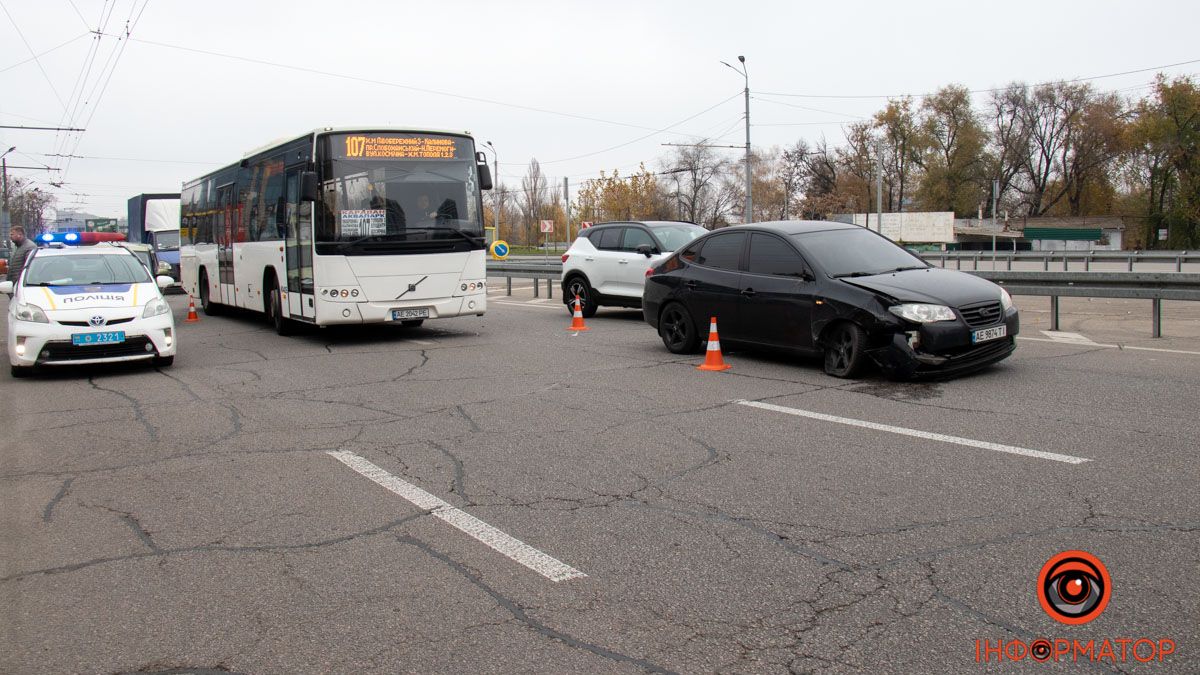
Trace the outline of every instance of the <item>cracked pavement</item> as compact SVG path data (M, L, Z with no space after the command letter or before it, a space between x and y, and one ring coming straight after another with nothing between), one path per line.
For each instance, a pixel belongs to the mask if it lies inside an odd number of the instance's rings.
M814 361L768 353L725 352L734 369L717 375L694 370L701 358L671 356L634 311L603 309L580 336L564 330L570 316L560 305L519 296L479 317L430 322L418 329L387 327L316 330L281 339L250 314L179 324L181 350L173 368L95 368L58 371L27 381L0 380L0 673L570 672L962 672L1012 669L1015 664L976 664L977 639L1172 637L1179 647L1164 663L1091 663L1090 671L1200 670L1200 604L1195 401L1200 400L1200 356L1027 341L1000 367L956 381L919 383L829 379ZM552 583L332 460L329 450L347 450L588 575ZM1092 551L1107 565L1114 597L1098 620L1076 628L1056 623L1039 608L1034 586L1045 560L1068 548ZM1067 465L747 408L736 400L749 400L1087 458L1087 464ZM1105 339L1147 345L1137 335L1109 322ZM1200 339L1176 338L1169 348L1200 351ZM169 299L181 318L187 299ZM1190 322L1173 332L1200 336Z

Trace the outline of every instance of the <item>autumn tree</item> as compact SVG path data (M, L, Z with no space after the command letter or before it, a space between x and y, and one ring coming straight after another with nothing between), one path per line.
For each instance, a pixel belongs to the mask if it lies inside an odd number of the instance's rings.
M8 206L11 224L24 227L28 235L33 236L39 233L43 225L45 211L54 205L56 199L53 195L32 186L28 180L19 178L11 178L8 182ZM7 231L2 235L7 237Z
M987 138L987 133L972 108L969 90L959 85L949 85L923 101L920 111L920 128L925 140L924 151L916 157L921 173L920 185L915 194L922 208L932 211L952 211L961 215L972 214L986 192L981 188L984 180L983 154Z
M1167 229L1169 238L1166 245L1175 248L1194 248L1200 245L1200 90L1191 78L1185 77L1170 81L1160 76L1152 99L1143 100L1135 109L1134 119L1125 134L1130 150L1127 163L1137 199L1143 206L1144 220L1143 241L1148 244L1156 241L1156 229Z
M675 217L671 197L660 184L657 176L646 169L644 165L640 165L638 171L624 178L615 170L609 175L602 171L599 178L585 180L577 195L574 208L577 219L585 221L628 220L652 220L669 219Z
M913 180L913 167L924 148L924 139L918 126L910 98L889 101L885 109L876 113L874 117L874 125L884 144L884 157L885 209L890 212L902 210L906 197L911 189Z
M548 197L549 186L546 177L541 173L540 165L536 159L531 159L526 174L522 179L520 192L517 197L517 203L521 213L520 228L514 228L514 232L520 233L520 242L524 244L536 243L539 237L538 232L537 221L543 219Z

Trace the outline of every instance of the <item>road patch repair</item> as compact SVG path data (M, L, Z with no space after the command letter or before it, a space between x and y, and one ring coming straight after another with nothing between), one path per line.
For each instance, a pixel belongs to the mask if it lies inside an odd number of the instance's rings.
M327 453L353 470L413 504L509 558L555 582L587 577L587 575L547 554L522 542L418 487L392 474L354 453L346 451L328 451Z
M909 436L947 443L1072 464L1080 464L1091 461L1090 459L1068 455L1025 448L906 428L843 417L749 400L735 400L735 404L823 421Z

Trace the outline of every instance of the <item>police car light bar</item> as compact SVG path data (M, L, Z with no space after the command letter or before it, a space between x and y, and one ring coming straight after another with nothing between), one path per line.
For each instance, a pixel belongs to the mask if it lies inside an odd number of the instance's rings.
M125 241L125 235L120 233L98 232L57 232L55 233L44 233L38 236L37 240L43 244L89 245L102 242Z

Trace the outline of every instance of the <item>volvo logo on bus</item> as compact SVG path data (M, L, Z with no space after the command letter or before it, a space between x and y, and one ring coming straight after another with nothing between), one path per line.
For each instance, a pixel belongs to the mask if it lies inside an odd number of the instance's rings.
M398 300L408 293L416 291L418 285L428 278L428 274L416 282L409 284L407 290L403 292L398 296L394 299Z

